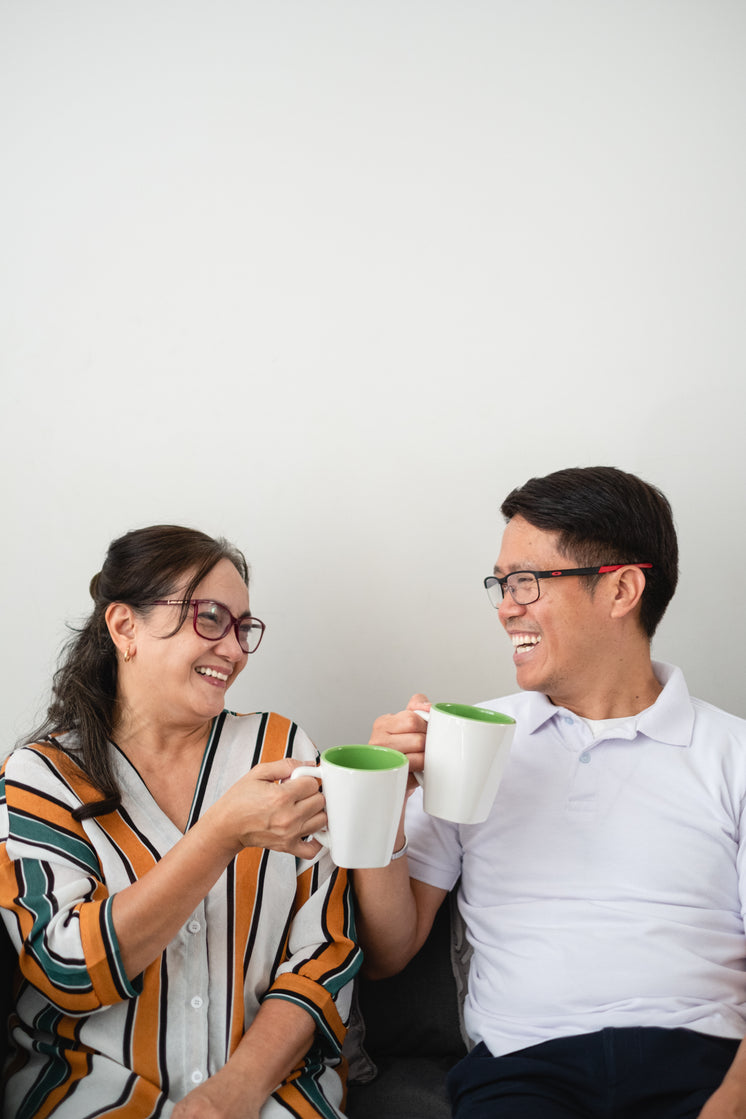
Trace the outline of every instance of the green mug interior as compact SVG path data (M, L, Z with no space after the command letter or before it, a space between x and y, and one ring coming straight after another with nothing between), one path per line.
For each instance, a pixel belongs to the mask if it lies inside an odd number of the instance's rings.
M502 713L483 708L468 705L449 703L436 703L431 707L445 714L484 723L503 725L510 725L516 723L513 718Z
M344 768L372 771L391 770L408 764L407 758L401 752L387 747L370 745L355 744L351 745L342 745L329 748L323 752L322 757L327 763Z

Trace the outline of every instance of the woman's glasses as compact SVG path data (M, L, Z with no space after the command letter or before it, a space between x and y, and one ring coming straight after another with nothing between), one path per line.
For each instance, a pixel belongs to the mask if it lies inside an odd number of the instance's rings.
M266 626L259 618L249 615L237 619L224 604L211 600L201 599L189 600L157 600L150 605L191 605L193 609L193 628L198 635L210 641L217 641L224 637L232 627L240 647L244 653L251 654L257 650L262 639Z

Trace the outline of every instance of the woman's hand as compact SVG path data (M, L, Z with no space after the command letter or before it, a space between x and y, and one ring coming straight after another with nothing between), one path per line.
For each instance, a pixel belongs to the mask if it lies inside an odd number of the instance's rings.
M251 846L287 852L303 859L312 859L321 847L317 841L302 839L327 824L323 797L315 777L307 776L289 782L290 773L302 762L292 759L283 759L276 762L259 764L230 788L147 873L114 896L112 911L124 968L131 981L140 974L168 945L198 903L203 899L238 852Z
M370 740L372 745L382 745L398 750L407 756L409 763L408 793L412 792L417 786L413 773L422 771L424 766L425 737L428 723L415 712L419 709L429 710L431 705L426 696L422 694L415 694L410 700L405 710L394 714L383 715L375 720Z
M326 826L325 802L317 779L309 775L289 780L293 769L305 763L295 759L283 759L277 762L261 763L234 784L205 814L202 821L215 829L217 842L225 844L232 856L245 847L260 847L286 852L305 859L312 859L321 847L316 840L303 838Z
M190 1092L176 1104L171 1114L172 1119L259 1119L261 1107L248 1100L248 1094L245 1090L237 1099L234 1095L227 1095L220 1083L220 1072Z

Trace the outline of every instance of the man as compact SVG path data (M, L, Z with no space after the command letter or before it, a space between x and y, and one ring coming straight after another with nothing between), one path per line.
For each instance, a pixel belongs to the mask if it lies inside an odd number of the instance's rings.
M680 670L651 661L650 642L677 582L677 541L669 503L655 487L614 468L566 469L529 482L509 495L501 508L507 522L493 577L484 581L511 642L520 693L484 705L513 715L517 724L510 760L489 819L481 825L456 825L424 814L418 792L409 801L389 867L355 872L359 933L371 976L398 972L420 947L447 892L459 881L459 903L474 951L464 1018L476 1048L448 1076L456 1119L615 1117L666 1119L746 1117L746 992L746 940L742 908L746 899L746 722L690 697ZM372 740L407 752L412 771L422 769L425 725L415 711L427 702L418 694L405 712L377 719Z

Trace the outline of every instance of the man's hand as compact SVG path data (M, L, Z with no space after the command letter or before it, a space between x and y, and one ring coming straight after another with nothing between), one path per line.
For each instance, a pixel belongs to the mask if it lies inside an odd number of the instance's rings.
M746 1039L740 1045L735 1057L721 1085L711 1096L699 1114L699 1119L746 1119Z
M414 694L410 700L405 710L394 714L383 715L375 720L370 740L370 744L386 746L398 750L407 756L410 767L408 789L409 793L418 786L412 774L423 771L424 763L425 737L428 723L416 713L418 709L430 710L430 702L424 694Z
M732 1094L724 1084L711 1096L699 1114L699 1119L746 1119L746 1103L740 1095L737 1097Z

